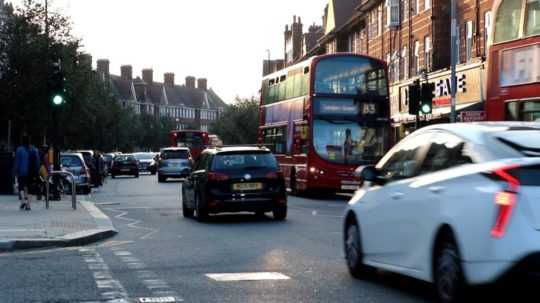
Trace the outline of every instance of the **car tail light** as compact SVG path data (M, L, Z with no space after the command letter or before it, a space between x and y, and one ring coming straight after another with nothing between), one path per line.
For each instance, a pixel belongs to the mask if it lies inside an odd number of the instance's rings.
M518 167L519 166L511 166L499 169L493 172L494 176L507 183L507 187L504 191L500 191L495 194L494 201L499 208L497 218L491 232L492 237L502 238L506 231L513 211L517 202L517 196L520 186L520 181L515 177L509 173L509 171Z
M208 180L211 181L227 181L229 178L229 176L225 174L213 172L209 172L211 173L208 173Z
M270 172L266 174L265 178L268 179L277 179L285 177L283 176L283 172L279 171L275 172Z
M280 204L285 204L287 203L287 199L285 195L284 197L280 197L275 199L275 203Z

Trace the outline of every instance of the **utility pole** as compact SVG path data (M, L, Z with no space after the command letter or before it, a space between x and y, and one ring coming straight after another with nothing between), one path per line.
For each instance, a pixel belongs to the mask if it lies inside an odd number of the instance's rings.
M53 160L53 170L58 171L60 170L58 135L58 128L57 113L58 109L52 107L52 118L53 122L52 131ZM45 24L46 46L46 50L45 55L46 55L47 77L48 81L51 75L50 44L50 27L48 13L48 0L45 0ZM51 86L47 80L47 103L49 103L50 94L51 90Z
M457 35L458 31L457 20L457 4L456 0L451 0L451 89L451 105L450 122L455 124L456 120L456 97L457 85L456 66L459 52L458 45Z

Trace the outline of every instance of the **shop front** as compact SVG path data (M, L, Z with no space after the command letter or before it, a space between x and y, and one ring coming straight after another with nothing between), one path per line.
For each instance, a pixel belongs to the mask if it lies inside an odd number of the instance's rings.
M439 123L447 123L450 121L451 105L451 74L449 70L437 71L429 74L424 78L415 78L393 84L390 88L392 107L391 105L393 125L396 129L396 142L400 140L418 128ZM485 71L483 63L475 63L457 67L456 117L459 123L462 116L467 117L478 117L480 121L485 115L482 114L484 110L484 78ZM419 124L417 127L416 117L409 114L408 89L416 79L418 79L423 83L427 82L435 84L432 114L420 115Z

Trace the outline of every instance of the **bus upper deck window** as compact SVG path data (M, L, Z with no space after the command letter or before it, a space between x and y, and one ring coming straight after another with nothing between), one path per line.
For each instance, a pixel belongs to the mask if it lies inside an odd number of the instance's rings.
M525 35L527 36L540 35L540 0L527 0L526 17L526 24Z
M494 39L495 43L507 41L512 40L519 38L519 35L521 24L522 1L509 0L505 0L501 2L501 3L496 14L495 33Z

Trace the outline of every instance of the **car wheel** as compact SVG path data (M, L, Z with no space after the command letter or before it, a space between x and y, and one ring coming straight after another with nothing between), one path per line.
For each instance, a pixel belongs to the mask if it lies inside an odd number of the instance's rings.
M116 178L116 175L112 174L111 173L111 178L114 179Z
M156 173L156 170L151 170L150 173L151 171L151 175L156 175L157 171Z
M165 182L166 180L166 178L160 175L158 175L158 182L161 183Z
M139 178L139 174L138 173L134 175L135 178Z
M195 197L195 202L197 215L197 219L199 222L203 222L207 220L208 218L208 211L200 204L202 204L201 201L200 194L196 194Z
M439 302L446 303L461 302L465 288L465 282L458 251L454 241L448 240L439 246L438 250L435 257L436 258L434 266L434 281Z
M192 218L194 214L194 210L189 208L186 204L186 197L185 192L182 188L182 208L183 216L186 218Z
M286 219L287 215L287 207L285 206L278 206L280 207L275 207L273 210L273 214L274 220L281 221Z
M346 233L344 241L345 253L345 257L348 269L351 275L355 278L359 279L365 277L368 271L366 266L363 263L363 259L362 246L360 236L359 228L356 222L353 222L348 225L346 229Z

